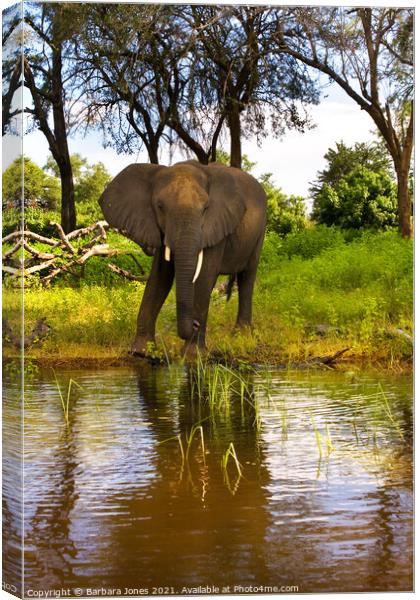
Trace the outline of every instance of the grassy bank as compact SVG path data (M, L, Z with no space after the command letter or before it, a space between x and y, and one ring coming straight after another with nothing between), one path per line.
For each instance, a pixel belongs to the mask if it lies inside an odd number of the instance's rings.
M330 354L348 346L347 360L355 363L399 369L411 364L412 345L406 334L412 335L412 242L401 239L396 232L360 235L351 240L336 229L316 228L299 234L290 235L283 240L272 234L267 235L262 257L254 297L254 330L232 334L237 306L237 292L228 303L222 293L213 292L208 325L208 346L210 351L252 362L285 363L304 360L312 356ZM104 267L104 259L98 258L91 261L84 281L70 285L69 279L47 289L33 287L25 293L25 332L29 333L38 319L45 317L51 329L49 336L39 345L35 344L27 350L27 357L47 362L88 361L117 361L126 359L135 328L137 311L144 287L143 283L122 281ZM157 343L154 352L157 356L175 358L181 355L182 342L176 337L175 298L172 290L159 317ZM19 321L19 290L3 287L3 311L10 324L16 328ZM6 358L17 354L16 348L6 344L3 351Z

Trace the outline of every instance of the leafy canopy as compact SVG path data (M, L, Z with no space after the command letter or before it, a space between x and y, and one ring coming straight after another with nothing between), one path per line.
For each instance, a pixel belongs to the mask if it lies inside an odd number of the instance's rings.
M20 207L22 200L22 167L24 176L23 197L25 206L38 206L44 208L55 208L60 199L60 187L59 182L56 177L49 176L35 163L29 158L25 156L16 158L10 166L3 173L2 187L3 201L4 206L8 208L16 208Z
M83 203L87 204L92 203L97 203L99 198L107 184L111 180L111 176L102 162L91 164L88 160L77 153L71 155L70 159L72 168L75 186L75 197L76 203ZM52 156L49 156L44 168L48 171L50 171L58 178L59 172L58 166Z
M312 216L317 223L357 229L365 228L382 229L397 225L397 186L391 175L390 163L387 155L378 144L356 144L352 147L348 147L341 141L336 145L336 149L329 149L325 157L327 164L326 168L319 173L316 181L311 188L311 195L314 202Z

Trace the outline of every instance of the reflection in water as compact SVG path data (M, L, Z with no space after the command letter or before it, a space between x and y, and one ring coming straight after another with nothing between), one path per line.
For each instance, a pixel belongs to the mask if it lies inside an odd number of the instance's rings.
M22 398L21 379L18 371L14 376L14 386L8 386L5 376L3 380L2 442L2 517L3 521L2 538L2 580L7 590L22 595L22 583L20 575L22 567L22 522L23 508L22 501L23 481L22 458Z
M316 591L408 590L412 589L411 382L405 379L382 381L383 391L375 380L348 381L343 375L271 374L270 378L251 375L220 384L216 394L181 369L141 367L131 370L61 372L59 383L64 390L72 377L82 388L73 388L69 422L65 422L56 384L48 372L28 384L25 417L25 589L89 588L141 588L166 585L181 593L184 586L211 585L220 586L253 585L275 586L296 584L301 592ZM14 490L5 485L6 530L9 540L18 535L18 520L11 517L10 505ZM16 403L10 391L4 410L8 427L16 417ZM242 478L230 457L226 470L222 470L222 457L232 447L241 465ZM18 568L11 545L7 549L7 572L16 579ZM5 470L13 464L13 442L5 439ZM210 398L226 398L216 406Z

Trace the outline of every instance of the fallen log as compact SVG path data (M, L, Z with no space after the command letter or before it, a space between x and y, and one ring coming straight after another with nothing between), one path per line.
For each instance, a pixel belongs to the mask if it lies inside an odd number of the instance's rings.
M301 362L294 362L286 364L280 364L268 365L268 368L278 369L280 370L289 369L296 370L309 368L311 367L322 366L322 365L333 368L340 357L351 349L347 347L332 355L320 356L316 356ZM258 370L265 369L267 368L267 365L252 364L252 366Z
M2 239L2 244L6 243L14 239L19 238L29 238L46 244L52 246L57 246L57 241L50 238L45 237L29 230L19 230L21 231L16 231L9 234ZM58 242L59 245L62 242Z
M107 236L106 229L109 229L109 224L105 221L98 221L89 226L78 229L66 234L59 223L50 221L50 225L55 227L59 239L49 238L27 230L13 232L3 239L3 243L12 242L17 240L11 249L4 251L3 260L8 263L2 266L2 270L13 279L49 269L49 272L40 278L40 282L45 286L62 273L69 273L76 277L83 277L85 263L94 256L111 257L121 254L128 254L133 258L140 270L140 277L115 265L109 267L118 274L134 281L147 281L144 271L136 259L133 250L111 249L107 243L99 243L106 241ZM31 246L30 241L34 241L49 245L52 249L56 249L56 253L45 252ZM69 241L93 233L93 238L77 247ZM31 256L25 259L17 254L22 247ZM35 260L43 262L34 265ZM80 274L76 271L81 268Z
M76 249L72 246L67 237L61 225L58 223L52 221L51 220L50 225L54 226L57 230L60 238L64 247L65 247L69 250L71 254L76 254Z
M134 274L112 263L108 263L107 265L113 272L126 278L133 281L146 282L148 278L148 277L143 275L141 276L134 275Z
M105 239L106 237L106 233L105 228L109 228L109 224L104 220L102 221L98 221L91 225L86 227L75 230L66 235L68 240L73 239L85 235L94 231L99 228Z
M3 259L4 260L10 257L19 250L19 249L22 245L22 239L21 239L9 250L4 253L2 257Z

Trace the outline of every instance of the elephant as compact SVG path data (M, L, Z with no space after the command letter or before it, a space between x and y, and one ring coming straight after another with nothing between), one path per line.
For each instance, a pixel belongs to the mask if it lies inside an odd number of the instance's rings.
M236 327L250 326L252 317L252 294L266 226L266 196L262 187L255 178L239 169L216 163L207 165L191 160L168 166L153 164L131 164L119 173L108 185L99 200L104 215L110 226L117 229L140 246L149 255L154 255L150 274L144 292L137 320L137 331L131 350L134 355L146 356L149 343L154 342L157 317L175 279L177 328L178 336L185 341L184 350L201 348L205 349L206 326L211 293L219 274L230 275L230 283L237 281L239 301Z

